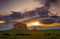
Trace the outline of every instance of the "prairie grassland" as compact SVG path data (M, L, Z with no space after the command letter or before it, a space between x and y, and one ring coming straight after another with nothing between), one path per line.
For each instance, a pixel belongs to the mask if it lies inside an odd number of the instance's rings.
M60 30L9 30L7 31L0 31L0 39L60 39Z

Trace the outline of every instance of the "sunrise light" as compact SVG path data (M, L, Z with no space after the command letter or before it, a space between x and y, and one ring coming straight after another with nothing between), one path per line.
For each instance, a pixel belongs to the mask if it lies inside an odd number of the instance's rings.
M53 27L60 26L60 24L58 23L46 24L44 24L39 21L34 21L26 23L27 27L36 26L48 27Z
M27 22L27 26L40 26L40 23L37 21L28 23Z
M5 23L5 21L0 21L0 25L1 24Z

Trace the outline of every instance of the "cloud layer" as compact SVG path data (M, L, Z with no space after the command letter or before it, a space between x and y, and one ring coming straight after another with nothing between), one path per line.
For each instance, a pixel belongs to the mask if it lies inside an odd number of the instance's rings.
M45 3L46 5L53 14L57 13L58 16L60 16L60 0L37 0L38 2L42 1L44 5ZM48 3L47 4L47 2L48 2Z

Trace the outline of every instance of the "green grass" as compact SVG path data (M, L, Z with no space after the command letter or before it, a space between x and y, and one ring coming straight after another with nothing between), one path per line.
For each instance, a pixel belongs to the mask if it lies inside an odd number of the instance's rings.
M0 31L0 39L60 39L60 30L37 30L39 31L35 30L11 30L7 31ZM17 34L24 34L22 35L15 35ZM7 34L9 35L6 35ZM28 34L28 35L27 36L27 34ZM49 34L50 34L50 35L49 36Z

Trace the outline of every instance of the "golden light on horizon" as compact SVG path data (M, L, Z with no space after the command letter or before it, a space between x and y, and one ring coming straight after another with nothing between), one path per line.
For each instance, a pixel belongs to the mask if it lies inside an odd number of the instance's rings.
M0 25L1 24L5 23L5 21L0 21Z
M36 25L40 25L40 23L38 22L34 22L31 24Z
M37 21L33 22L27 23L27 26L40 26L40 25L39 21Z
M26 27L37 26L48 27L53 27L60 26L60 23L56 23L48 24L44 24L39 21L32 21L34 22L30 22L26 24L28 26Z

